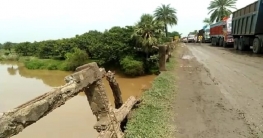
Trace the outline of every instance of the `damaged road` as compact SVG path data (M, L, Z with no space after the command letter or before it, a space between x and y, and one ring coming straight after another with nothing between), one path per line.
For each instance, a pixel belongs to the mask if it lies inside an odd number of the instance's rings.
M263 58L240 54L236 53L229 49L208 46L208 44L183 44L177 48L177 65L176 73L178 77L178 90L177 97L175 101L176 110L175 112L176 116L175 121L177 129L176 138L263 138L263 72Z

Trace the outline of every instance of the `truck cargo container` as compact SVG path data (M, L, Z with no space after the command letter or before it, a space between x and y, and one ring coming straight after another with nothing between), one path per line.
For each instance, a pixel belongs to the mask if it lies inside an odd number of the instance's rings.
M233 36L231 34L231 18L226 18L226 19L210 25L210 34L211 42L212 46L221 46L225 47L229 45L233 46L234 40L233 41Z
M238 50L245 50L250 48L250 46L253 46L253 53L261 53L263 49L262 47L263 37L263 0L259 0L257 1L252 3L243 8L236 10L238 11L233 12L232 25L232 34L234 38L234 48Z

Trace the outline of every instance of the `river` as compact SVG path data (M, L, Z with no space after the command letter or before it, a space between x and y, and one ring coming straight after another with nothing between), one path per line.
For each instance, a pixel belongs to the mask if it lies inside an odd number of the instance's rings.
M64 79L65 76L70 74L70 72L57 71L41 70L29 70L24 67L23 64L15 62L5 62L0 64L0 113L16 107L42 94L51 90L55 87L65 84ZM27 138L31 137L44 138L84 138L88 137L90 138L97 137L98 133L93 128L93 126L96 122L96 118L92 113L90 108L86 97L84 93L79 93L79 95L75 96L65 104L37 122L28 127L13 138ZM150 87L151 83L155 77L155 75L152 75L135 78L127 78L116 75L116 78L119 84L122 91L122 95L124 102L130 96L140 96L142 92L142 89L146 89ZM107 94L112 104L113 102L113 96L108 82L104 78L104 82L107 92Z

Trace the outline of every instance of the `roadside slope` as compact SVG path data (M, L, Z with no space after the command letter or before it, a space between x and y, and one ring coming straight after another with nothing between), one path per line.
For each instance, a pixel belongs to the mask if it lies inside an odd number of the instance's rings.
M174 124L171 124L172 120L174 119L173 104L176 94L176 75L174 71L175 63L175 56L173 56L167 64L168 71L163 72L158 76L154 80L151 88L143 93L142 100L138 108L133 111L131 118L128 123L126 129L126 138L174 138L174 133L175 129Z

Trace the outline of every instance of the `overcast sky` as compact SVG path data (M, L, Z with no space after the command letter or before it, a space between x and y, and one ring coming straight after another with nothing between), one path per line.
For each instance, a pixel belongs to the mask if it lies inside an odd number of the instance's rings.
M17 42L30 41L37 41L50 39L67 38L75 36L77 34L82 34L90 30L95 30L103 31L112 27L113 26L119 26L134 25L143 13L148 13L152 14L155 9L162 4L169 4L177 10L178 24L177 26L170 28L169 32L175 30L185 35L194 30L201 29L204 25L202 21L205 17L209 17L207 7L211 0L192 0L115 0L1 0L0 7L0 43L3 43L7 41ZM238 0L237 4L237 8L243 7L255 1L256 0Z

